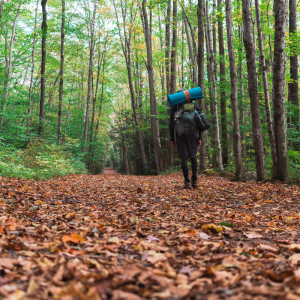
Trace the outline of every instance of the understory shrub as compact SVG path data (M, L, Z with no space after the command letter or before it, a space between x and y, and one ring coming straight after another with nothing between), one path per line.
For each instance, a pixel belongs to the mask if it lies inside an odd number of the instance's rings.
M0 144L0 175L4 177L29 179L38 180L45 180L57 176L63 176L71 174L82 174L87 172L86 169L85 164L73 155L62 146L51 145L42 140L37 140L28 144L27 148L21 150L17 150L7 145Z

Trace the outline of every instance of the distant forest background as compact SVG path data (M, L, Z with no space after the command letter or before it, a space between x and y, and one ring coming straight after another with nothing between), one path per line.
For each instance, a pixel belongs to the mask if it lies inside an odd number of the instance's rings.
M203 135L199 156L200 172L216 172L230 174L237 180L244 179L246 174L252 171L258 180L271 179L298 181L300 176L299 93L298 69L299 41L299 20L300 2L295 0L209 0L79 0L0 0L0 172L1 176L35 179L42 179L73 173L99 173L107 164L125 174L156 174L178 170L177 152L171 149L168 130L168 113L167 96L182 88L186 89L201 86L205 97L198 102L213 126Z

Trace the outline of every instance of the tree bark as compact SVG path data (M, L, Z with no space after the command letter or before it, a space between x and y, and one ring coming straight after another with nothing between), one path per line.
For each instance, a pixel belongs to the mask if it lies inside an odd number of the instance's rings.
M10 46L8 64L7 75L6 73L4 88L4 95L2 105L2 115L0 121L0 127L4 126L3 125L4 120L4 116L6 109L7 102L10 86L12 67L13 51L15 39L15 32L18 18L20 13L20 9L22 2L23 1L20 1L18 6L16 15L14 20L10 42Z
M61 30L61 41L60 62L60 75L59 96L59 100L58 121L58 133L57 144L60 145L62 144L62 120L63 100L63 91L64 77L63 79L64 73L64 50L65 34L64 30L65 24L65 0L61 0L62 9L62 13Z
M273 176L275 173L276 175L277 163L276 142L274 132L274 128L272 118L270 103L270 98L268 86L267 73L267 69L264 50L263 43L263 39L261 23L260 10L258 2L258 0L255 0L256 17L257 27L258 43L260 54L260 64L262 72L263 85L264 89L265 105L267 122L268 126L268 131L270 139L272 159L273 163L272 172Z
M140 123L137 112L136 102L136 98L133 81L132 74L131 49L132 29L133 20L133 16L136 14L133 10L133 3L131 4L130 11L130 25L128 29L125 26L127 15L126 17L127 6L125 10L121 0L122 12L123 31L124 41L122 38L121 31L121 27L115 3L115 1L113 1L118 28L121 41L122 48L125 59L127 71L129 88L130 92L133 115L134 120L138 137L139 146L142 160L142 167L143 173L147 173L147 162L144 144L144 140L142 132L140 129Z
M84 135L84 151L85 153L87 149L88 133L89 124L90 104L91 93L92 87L93 67L94 46L94 39L95 21L97 6L97 0L94 0L94 5L93 14L90 26L90 51L89 62L88 83L87 97L86 104L85 114Z
M140 0L138 0L138 4L140 9L141 16L147 51L147 67L149 83L150 95L150 103L151 123L152 139L153 139L156 167L157 173L162 172L165 168L164 156L161 147L159 128L159 124L157 114L157 107L155 91L154 72L153 68L152 55L152 46L151 37L149 29L148 17L146 7L146 0L143 1L141 6Z
M165 20L165 32L166 30L165 39L165 61L166 79L167 95L171 94L170 93L170 34L171 10L171 0L168 0L167 12Z
M214 133L213 131L215 142L217 147L216 158L216 165L218 169L223 170L223 166L222 157L220 137L219 128L218 105L217 89L216 78L216 68L214 55L211 42L210 27L209 17L208 12L208 2L206 2L207 7L206 8L206 16L207 20L206 27L206 43L208 51L208 57L211 76L213 88L212 91L212 99L213 117Z
M202 88L203 94L205 97L204 78L204 9L203 0L198 0L197 10L198 28L198 54L197 58L198 68L198 85ZM206 134L204 131L201 136L200 159L200 166L199 170L203 173L207 168L207 164L206 141ZM202 112L203 110L204 112L204 98L200 99L199 105Z
M0 7L0 21L1 23L3 9L4 4L4 0L1 0Z
M185 26L186 33L188 46L189 51L190 65L191 67L192 83L195 86L197 83L197 74L195 57L192 44L191 39L189 32L189 29L186 15L183 9L183 19Z
M218 28L219 50L219 54L220 76L220 93L221 115L221 124L222 150L222 154L223 164L226 165L228 164L228 143L227 122L227 115L226 111L227 107L226 102L226 93L225 89L226 81L225 58L224 44L223 29L223 20L219 13L218 16ZM221 7L222 3L222 0L218 0L218 9L220 13L222 9Z
M252 27L252 20L250 8L250 0L242 0L243 21L244 29L244 44L246 52L247 65L248 75L248 89L250 100L252 123L252 129L253 139L255 154L256 166L257 180L259 181L264 180L265 176L265 162L263 144L262 129L261 124L259 107L258 86L258 81L256 67L256 53L255 46L253 42Z
M231 90L231 101L233 121L233 146L235 161L236 168L235 177L236 180L241 180L244 172L243 168L242 159L241 139L240 128L240 124L238 104L237 83L237 73L236 69L234 49L233 38L232 20L231 9L231 0L226 0L226 15L227 33L227 37L229 60L230 68ZM220 5L222 0L219 0L218 5Z
M170 94L172 94L176 92L176 79L177 73L176 69L177 49L177 35L178 37L177 30L177 0L173 0L173 18L172 22L173 26L172 27L172 35L173 33L172 40L172 46L170 64L171 73L170 76Z
M38 134L40 138L43 138L44 128L44 114L45 94L45 78L46 58L46 51L47 31L47 13L46 8L47 0L41 0L42 10L43 16L43 20L41 28L42 30L42 51L41 72L41 91L40 102L39 123Z
M274 177L274 179L286 182L288 178L287 169L287 146L286 127L285 104L285 80L286 66L285 43L285 32L287 20L286 11L286 0L278 0L274 2L273 11L274 9L275 29L274 50L273 73L273 98L274 124L276 142L277 158L277 172Z
M292 53L289 58L290 60L290 71L291 81L288 86L289 95L289 99L292 105L292 112L291 123L295 130L299 132L300 131L299 114L300 116L299 110L299 106L298 83L298 58L297 51L299 51L299 45L296 43L299 42L296 38L297 32L297 9L296 0L289 0L289 30L290 40L291 46L295 49L291 51ZM300 142L293 144L296 150L300 151Z
M35 54L36 38L37 20L37 15L39 0L37 0L35 12L35 21L33 39L32 49L31 56L31 64L32 66L30 75L29 94L28 100L27 119L27 133L29 132L31 112L31 105L32 95L33 79L35 67Z

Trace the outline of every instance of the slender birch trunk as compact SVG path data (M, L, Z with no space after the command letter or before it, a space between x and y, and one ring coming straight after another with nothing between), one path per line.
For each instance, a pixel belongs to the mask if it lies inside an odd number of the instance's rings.
M42 27L42 52L41 73L41 91L40 102L39 123L38 134L40 138L43 138L44 128L44 114L45 94L45 82L46 56L46 51L47 31L47 12L46 8L47 0L43 0L41 1L43 17Z
M206 28L206 40L208 51L208 56L210 69L212 80L213 89L212 90L212 103L213 111L214 117L213 115L214 131L214 137L217 148L216 156L217 162L216 160L216 165L222 172L223 168L223 165L221 147L219 128L218 106L217 88L216 79L216 69L214 55L211 43L210 26L209 18L208 13L208 3L206 3L207 7L206 8L206 15L207 19Z
M62 9L62 13L61 30L61 41L60 62L60 75L59 96L59 100L58 121L58 131L57 144L60 145L62 144L62 120L63 100L63 91L64 77L63 79L64 73L64 52L65 32L64 28L65 26L65 0L61 0Z
M224 43L223 28L223 18L218 13L218 28L219 50L219 55L220 77L220 91L221 117L221 132L222 152L223 164L226 165L228 164L228 143L227 120L227 112L226 93L225 89L226 83L225 57ZM220 13L221 11L222 0L218 0L218 9Z
M178 27L177 20L177 0L173 0L173 16L172 25L173 23L172 30L172 46L170 64L171 71L170 78L170 94L172 94L176 92L176 77L177 73L176 69L177 61L177 36L178 38L177 29L177 25Z
M299 105L298 70L298 58L297 51L299 51L299 39L296 38L297 32L297 9L296 0L289 0L289 29L290 41L291 45L295 50L291 54L289 58L290 60L290 67L291 81L288 86L289 100L292 105L292 112L291 123L293 127L294 127L296 131L300 132L300 122L299 115L300 117ZM293 144L296 150L300 151L300 142Z
M151 123L152 139L153 139L155 159L156 163L156 169L158 174L165 169L165 165L164 156L161 147L159 128L159 124L157 114L158 114L157 109L155 90L154 74L152 58L152 47L151 36L150 32L147 12L146 7L146 0L143 1L141 6L140 0L138 0L138 4L140 9L141 16L147 51L147 67L149 83L150 95L150 103Z
M30 122L31 112L31 106L32 94L33 80L35 68L35 55L36 37L37 21L37 17L38 5L40 0L37 0L36 4L35 13L35 18L33 40L31 56L31 64L32 66L30 76L29 95L28 100L27 119L27 126L26 124L27 129L27 133L29 133Z
M229 60L230 67L231 89L231 101L233 121L233 145L235 161L236 168L235 177L236 180L241 180L244 172L243 168L242 159L241 139L240 130L240 124L238 104L237 83L237 75L235 61L235 56L234 51L232 22L231 7L231 0L226 0L226 15L227 33L227 37Z
M121 25L117 11L115 1L113 1L117 22L123 53L125 58L127 71L129 88L130 92L133 115L134 120L138 137L139 146L141 154L142 162L142 167L143 173L147 173L147 162L144 144L144 140L142 132L140 129L140 123L137 112L136 102L136 98L133 81L132 74L131 49L132 30L133 18L135 14L133 10L133 3L131 3L130 12L130 24L129 29L125 27L127 7L124 8L124 4L121 0L122 16L123 20L122 21L123 27L123 31L124 41L121 37Z
M11 77L12 69L13 52L15 39L15 33L17 22L20 12L20 8L22 4L22 1L20 1L18 6L16 15L14 20L10 42L9 57L8 62L8 66L4 87L4 95L2 105L2 115L0 121L0 127L4 126L3 125L4 119L4 115L6 110L7 102L10 86Z
M201 88L203 92L203 95L205 95L204 82L204 7L203 0L198 0L197 10L198 28L198 54L197 58L198 68L198 84ZM199 170L203 173L207 168L207 164L206 141L206 134L204 131L201 136L200 159L200 166ZM199 104L201 111L204 111L204 98L201 98Z
M266 115L268 127L268 131L270 139L272 159L273 163L272 172L273 176L276 174L277 164L276 141L275 138L273 122L272 118L270 102L270 98L268 86L267 73L267 68L266 63L263 43L263 39L261 23L260 10L258 2L258 0L255 0L256 19L257 25L258 44L260 53L260 64L262 72L263 87L264 89L265 105Z
M84 133L84 151L85 153L87 149L88 133L89 124L90 106L90 101L92 89L93 66L94 46L94 40L95 22L97 6L98 0L94 0L94 5L93 14L90 26L90 51L89 62L88 83L87 97L86 104L85 114Z
M262 129L261 124L260 113L259 108L258 85L258 78L256 68L256 53L255 46L253 42L252 25L252 20L250 6L250 0L242 0L243 21L244 29L244 44L246 52L247 63L248 77L248 89L250 100L252 123L252 129L253 139L255 154L256 166L257 180L259 181L264 180L265 176L265 161L263 145Z
M168 0L167 13L166 12L165 25L165 33L166 31L165 38L165 61L166 79L167 95L170 94L170 31L171 25L170 27L171 19L171 0Z

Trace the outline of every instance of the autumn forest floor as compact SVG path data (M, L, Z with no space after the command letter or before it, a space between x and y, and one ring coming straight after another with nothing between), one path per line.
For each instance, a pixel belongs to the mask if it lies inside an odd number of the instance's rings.
M156 299L300 299L300 188L281 184L232 182L221 177L205 176L199 178L199 187L195 190L182 190L182 176L178 174L143 177L108 174L95 176L77 175L40 182L0 178L0 299L86 299L90 300L105 299L121 300Z

